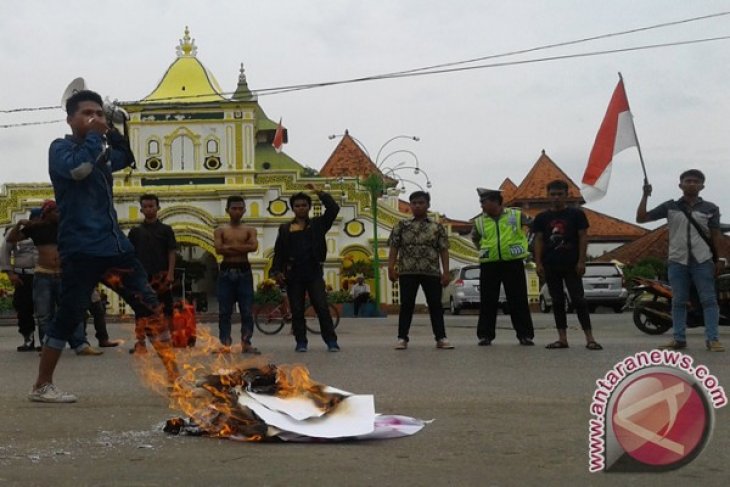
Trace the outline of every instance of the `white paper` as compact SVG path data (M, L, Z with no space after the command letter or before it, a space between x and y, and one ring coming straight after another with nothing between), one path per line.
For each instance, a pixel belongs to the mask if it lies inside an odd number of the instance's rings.
M266 424L285 431L289 431L298 434L318 438L336 438L363 435L373 432L375 419L374 402L374 395L353 395L346 398L331 412L322 416L301 421L293 418L289 415L270 409L252 397L243 393L239 398L239 404L244 407L248 407L256 413Z

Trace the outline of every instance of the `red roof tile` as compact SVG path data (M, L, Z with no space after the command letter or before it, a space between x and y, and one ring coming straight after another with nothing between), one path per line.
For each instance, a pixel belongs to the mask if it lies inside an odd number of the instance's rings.
M577 185L547 156L543 150L540 156L524 179L511 196L509 200L505 198L505 203L511 206L522 206L517 203L548 202L546 191L546 187L549 182L556 179L560 179L566 181L569 187L568 192L568 200L581 203L585 202Z
M610 261L615 260L628 265L632 265L648 257L654 257L665 261L668 257L668 228L666 224L658 228L649 232L642 237L629 243L623 245L601 256L598 261ZM730 257L730 237L723 235L720 241L719 257Z
M349 177L366 176L370 174L380 172L372 161L346 130L339 143L319 172L319 175L323 177Z
M499 187L502 192L502 196L504 201L511 201L512 197L517 189L517 185L509 178L506 178Z
M587 234L590 242L605 242L616 241L623 242L639 238L650 232L642 227L601 213L587 208L581 207L585 214L589 222L589 226ZM524 213L533 218L546 209L542 208L530 207L532 208L523 209Z

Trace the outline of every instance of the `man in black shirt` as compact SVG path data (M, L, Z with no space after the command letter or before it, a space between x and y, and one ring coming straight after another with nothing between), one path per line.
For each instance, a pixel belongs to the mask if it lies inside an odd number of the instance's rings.
M173 228L159 221L157 214L160 209L158 196L151 194L143 194L139 200L141 209L144 219L142 223L130 231L128 237L135 249L139 260L147 273L149 283L157 294L159 300L163 307L163 312L169 327L171 327L173 311L173 301L171 287L174 280L174 271L176 259L176 240ZM146 353L144 320L136 320L135 329L136 342L130 353Z
M602 350L601 345L597 343L593 337L588 306L585 300L582 279L585 269L587 246L587 229L589 225L584 212L580 209L566 206L568 191L567 182L560 180L554 180L547 185L547 192L552 208L537 215L533 224L533 232L535 236L534 256L538 274L545 279L552 299L552 307L559 336L558 340L547 345L547 349L557 349L568 348L567 335L567 320L565 306L564 282L586 338L586 347L590 350Z
M286 285L291 308L293 329L296 341L296 352L306 352L308 345L304 315L305 293L307 293L319 319L322 337L331 353L340 351L328 307L322 264L326 260L327 248L325 236L332 225L339 211L339 206L328 193L315 189L314 185L308 183L307 188L316 193L325 208L324 215L310 219L311 197L302 192L293 195L290 199L290 204L295 216L291 222L280 225L275 245L273 262L270 273L280 285Z

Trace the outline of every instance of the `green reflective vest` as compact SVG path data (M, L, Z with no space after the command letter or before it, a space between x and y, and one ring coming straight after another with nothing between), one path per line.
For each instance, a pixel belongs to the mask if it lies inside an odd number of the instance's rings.
M521 210L514 208L505 208L502 214L497 221L488 215L482 214L474 220L476 228L480 236L479 260L484 263L502 261L509 261L523 259L529 255L527 237L521 227Z

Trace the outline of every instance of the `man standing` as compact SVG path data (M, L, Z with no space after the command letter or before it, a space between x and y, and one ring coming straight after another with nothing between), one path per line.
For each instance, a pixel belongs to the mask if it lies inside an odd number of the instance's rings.
M130 230L128 237L136 251L137 257L147 273L148 280L163 307L164 315L170 329L172 322L173 308L172 285L174 281L174 272L176 260L176 241L173 229L159 220L157 216L160 209L159 200L155 194L144 194L139 199L140 206L144 219L142 223ZM144 319L135 317L135 333L136 343L129 353L146 353Z
M301 192L290 197L290 204L295 218L290 222L280 225L275 245L273 262L270 273L280 285L286 285L292 316L292 326L296 342L295 351L306 352L308 345L305 322L305 294L308 294L319 320L322 339L331 353L340 351L328 306L325 283L323 277L323 265L327 255L326 233L331 227L340 209L332 197L327 193L317 189L311 184L306 184L307 189L317 194L326 211L321 216L310 218L309 214L312 204L312 199L308 194Z
M357 317L359 314L359 310L362 305L368 302L370 298L370 288L368 284L364 282L364 275L359 273L356 277L356 283L352 287L350 292L353 299L354 315Z
M532 226L535 237L534 255L538 275L545 279L553 304L553 312L559 337L557 341L546 345L547 349L559 349L568 348L564 285L567 289L586 338L586 347L590 350L601 350L602 346L593 339L590 317L584 294L582 279L584 273L587 249L587 229L589 225L585 214L581 209L567 206L568 184L562 180L554 180L547 185L547 195L551 202L551 209L537 215Z
M501 191L477 188L482 210L482 214L475 218L471 237L479 252L480 268L480 310L477 328L478 345L489 346L495 338L496 318L499 304L500 284L503 284L510 311L510 318L520 345L533 346L534 331L527 296L527 285L524 267L524 259L529 255L527 237L522 227L530 224L518 208L503 208Z
M43 337L39 329L38 349L36 347L34 335L35 326L33 302L33 278L34 270L38 257L38 252L31 239L26 239L11 244L3 237L0 255L2 262L2 269L7 275L14 287L13 306L17 314L19 332L23 337L23 344L17 347L17 351L24 352L39 350ZM41 213L40 208L35 208L30 211L30 221L38 219ZM12 227L7 229L8 233Z
M636 221L642 223L664 218L668 220L669 239L668 266L668 275L672 291L672 307L673 339L667 344L658 348L677 350L687 348L686 327L687 313L686 304L690 298L690 284L694 283L698 293L704 316L706 347L709 351L724 353L725 349L718 339L719 308L716 294L715 277L722 269L723 263L718 259L717 252L720 247L720 211L716 205L699 197L699 193L704 187L705 177L703 173L695 168L681 173L679 187L684 195L680 199L667 201L647 212L647 200L652 191L651 185L646 184L637 210Z
M57 242L59 216L56 204L53 200L46 200L41 209L41 218L32 221L21 220L11 229L6 238L7 242L14 243L30 238L33 242L38 252L38 260L34 270L33 289L33 305L40 338L44 336L55 314L59 304L61 280L61 266ZM84 323L79 321L68 343L75 351L77 355L94 356L104 353L91 347L87 342Z
M146 331L163 363L170 381L174 381L178 375L168 329L155 294L147 282L144 270L134 254L134 249L119 227L113 199L113 172L134 164L134 158L128 143L121 135L107 126L102 107L102 99L96 92L81 90L66 100L67 121L73 134L54 141L49 148L49 171L60 213L58 241L62 272L60 306L49 328L41 354L38 376L29 397L30 401L62 403L76 402L76 396L58 390L53 383L53 375L64 346L89 307L92 290L100 280L111 287L134 309L135 313L146 318Z
M242 353L260 354L259 350L251 345L254 324L252 314L253 308L253 278L250 264L248 260L248 254L258 249L258 243L256 229L241 222L242 217L246 210L245 200L240 196L229 196L226 205L226 211L230 219L229 223L217 228L214 233L215 249L223 258L220 266L218 280L219 328L219 338L222 345L221 352L228 353L232 344L231 329L231 319L235 303L238 303L241 319Z
M398 281L400 290L400 303L398 337L395 349L406 350L409 342L409 332L415 306L415 301L419 286L423 289L428 306L433 334L438 349L453 349L446 336L441 298L442 288L449 283L449 244L445 228L428 217L428 210L430 206L430 194L423 191L414 191L409 197L412 218L399 221L392 230L388 243L389 247L388 271L389 279L393 282Z

